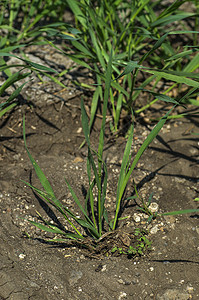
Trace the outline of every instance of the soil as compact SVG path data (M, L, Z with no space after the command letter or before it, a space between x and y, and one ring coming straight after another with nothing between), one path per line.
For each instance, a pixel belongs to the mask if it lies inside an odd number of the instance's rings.
M79 148L84 139L81 127L80 100L83 94L86 105L89 105L89 93L71 86L71 77L81 80L86 74L75 69L72 73L65 75L64 84L68 85L68 89L64 89L47 79L43 85L35 75L22 92L21 105L3 117L1 121L0 176L0 211L1 215L0 272L0 299L18 300L57 299L55 300L76 299L88 300L99 299L199 299L199 283L198 279L199 259L199 217L197 213L175 216L166 216L147 224L145 215L140 213L134 200L124 203L121 217L127 217L118 223L119 232L131 234L135 228L144 228L148 230L148 237L152 244L151 251L142 256L129 259L126 255L96 256L72 243L59 244L47 243L45 240L53 237L51 233L42 232L26 220L39 220L36 211L49 220L58 221L66 225L57 212L45 204L21 179L41 188L25 150L22 133L22 119L25 112L27 143L29 150L50 181L57 197L74 211L78 211L68 190L64 178L68 180L80 199L84 199L83 193L88 187L86 171L86 147ZM129 182L127 196L134 192L134 180L142 198L146 200L153 191L152 201L158 204L160 213L176 210L198 208L198 203L192 200L198 196L198 180L199 138L191 132L198 132L199 123L197 115L191 117L167 122L163 129L141 158ZM114 212L116 185L126 140L122 134L116 138L109 131L107 121L107 128L104 157L106 158L109 175L108 184L107 207L111 216ZM71 66L72 62L54 51L50 52L45 45L42 50L32 48L27 51L35 61L60 69ZM154 124L143 123L137 118L135 124L135 134L132 149L133 157ZM101 118L99 112L91 137L93 147L97 148ZM159 104L154 108L156 112L164 112L165 107ZM113 235L112 240L119 238Z

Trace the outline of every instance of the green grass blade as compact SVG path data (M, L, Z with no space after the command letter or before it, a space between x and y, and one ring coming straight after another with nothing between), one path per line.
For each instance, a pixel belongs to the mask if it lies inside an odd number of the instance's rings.
M183 210L168 212L159 214L162 216L167 215L176 215L187 214L192 213L199 212L199 209L186 209L188 210Z
M73 198L79 208L88 222L90 223L90 225L94 226L93 222L90 219L87 214L87 213L81 204L79 200L74 191L67 180L65 178L66 183Z
M83 236L77 234L69 233L63 231L58 228L59 227L53 226L51 224L51 228L47 226L31 220L28 220L28 222L29 222L41 230L48 232L50 232L56 234L64 235L66 237L64 238L76 240L77 239L83 239ZM57 241L53 239L52 239L51 241ZM64 241L66 240L61 240Z
M143 89L141 90L152 94L153 95L159 100L169 103L174 103L172 104L180 105L179 102L172 98L164 94L156 93L152 91L145 89ZM139 88L137 89L136 87L135 90L139 90Z
M104 174L103 185L101 199L101 215L99 217L101 220L104 215L106 217L105 203L106 197L107 186L108 174L106 164L103 160L103 168Z
M14 57L26 63L28 65L25 67L30 66L36 69L36 70L40 70L45 72L49 72L58 73L57 71L53 69L42 65L37 63L32 62L29 60L23 59L15 55L8 53L0 52L0 56L9 56Z
M183 3L187 1L188 0L184 0L178 1L180 0L176 0L172 2L171 5L167 6L165 10L164 9L162 13L161 11L161 13L158 17L157 19L159 19L167 16L171 14L177 10Z
M50 72L55 73L59 74L58 73L57 71L53 69L42 65L37 63L35 63L29 60L18 58L20 59L29 65L37 70L40 70L44 72Z
M15 50L19 48L27 46L25 45L27 44L22 44L20 45L11 46L1 49L0 48L0 53L3 52L3 53L7 53Z
M92 222L87 213L81 204L74 191L70 185L67 181L65 178L65 180L67 185L74 200L79 208L83 214L85 218L85 220L82 219L77 217L74 215L73 217L77 223L81 225L83 227L88 229L95 238L99 238L100 235L99 234L94 223ZM64 209L66 209L65 206Z
M72 44L73 46L86 56L93 58L95 58L92 53L88 50L87 46L82 44L84 42L80 43L77 41L73 41Z
M182 58L198 51L198 48L194 48L192 49L183 51L183 52L173 55L169 58L164 61L168 62L167 61L175 60L179 60L177 59Z
M14 84L14 83L23 79L32 74L30 73L32 72L22 74L19 72L17 72L15 73L4 82L4 83L0 88L0 97L8 87Z
M104 98L102 116L103 116L102 120L102 124L101 126L99 142L98 153L99 157L102 158L104 143L104 136L106 119L108 102L109 97L110 93L111 82L112 68L112 52L110 55L108 64L106 74L105 81L105 85Z
M60 81L56 78L49 74L42 71L39 71L40 74L44 75L49 78L57 84L66 89L68 89L68 86L65 85Z
M9 103L10 102L17 97L18 97L18 96L25 85L26 84L31 80L28 81L24 83L15 90L7 100L6 103Z
M139 65L137 61L130 61L127 65L122 73L117 77L116 77L115 81L116 80L124 76L125 75L129 74L130 73L136 68L138 68L142 66L140 65Z
M91 165L94 172L95 178L98 188L99 190L101 185L99 177L98 172L96 168L96 166L91 152L90 143L90 132L88 119L84 104L83 99L82 97L81 100L81 108L82 122L82 126L86 141L88 145L88 160L90 165Z
M6 113L17 105L17 103L13 103L9 105L5 108L1 110L1 106L0 109L0 117L1 117ZM4 104L6 104L5 102Z
M179 14L178 14L162 18L157 20L151 24L151 27L164 26L168 24L172 24L170 23L178 21L185 19L186 18L197 16L194 13L182 12Z
M88 212L88 198L90 203L90 208L92 216L92 218L94 225L97 231L97 225L95 217L95 211L94 200L93 189L95 185L96 181L95 177L94 179L91 183L91 165L89 159L87 159L87 172L89 183L89 189L86 196L85 203L85 208Z
M82 236L78 229L76 227L70 220L66 214L66 213L71 217L79 224L82 226L79 221L81 220L75 215L67 208L60 203L58 199L52 199L52 196L45 192L22 180L25 184L35 191L41 197L48 203L49 203L59 212L60 212L65 219L72 227L77 233L78 235ZM42 217L40 216L42 219L44 221Z
M119 196L118 196L116 209L113 227L113 229L115 229L118 217L118 214L120 209L120 205L124 191L126 187L130 177L135 167L142 155L146 149L157 135L165 123L170 113L173 109L174 107L168 111L165 115L158 123L153 129L147 137L138 151L128 172L123 180L123 184L122 184L119 192Z
M183 83L189 86L190 86L194 87L199 88L199 82L193 80L185 77L183 76L174 75L168 72L160 71L150 70L146 70L144 71L155 75L158 77L164 78L171 81L178 83Z
M25 116L23 116L23 136L25 148L27 152L28 156L30 160L41 183L45 191L49 194L53 201L54 199L55 201L55 203L59 204L58 206L61 204L59 203L54 194L54 192L49 182L44 174L37 163L36 162L30 153L27 147L26 141L25 124Z
M105 125L106 121L107 109L108 105L108 101L110 93L111 82L112 70L112 53L111 51L108 64L106 72L105 83L104 100L103 104L103 108L102 115L103 115L100 133L98 151L98 168L99 180L98 199L98 215L99 221L98 219L99 231L99 232L101 236L102 224L102 220L101 218L103 209L101 206L101 189L102 169L102 160L104 144Z
M132 123L130 130L128 139L126 145L125 150L123 156L120 172L119 178L118 181L117 189L116 204L116 208L118 205L120 191L124 183L124 180L128 170L128 168L130 157L130 151L132 146L133 138L134 129L134 125Z
M198 68L199 68L199 53L198 53L192 58L191 58L190 62L187 64L183 70L185 72L192 72Z
M89 124L88 119L88 118L84 104L83 98L81 96L81 112L82 122L82 126L85 138L86 138L86 141L89 147L90 147L90 132L88 122Z
M101 49L94 33L92 29L93 28L89 28L89 32L94 48L96 52L96 54L100 63L103 68L104 71L106 68L104 59L102 55L102 49Z
M126 185L128 181L132 172L140 158L146 149L151 143L158 134L161 129L167 120L167 119L169 115L173 109L175 107L172 107L158 123L149 134L138 151L134 159L130 169L127 174L126 179L126 183L125 183Z
M79 1L73 0L67 0L67 2L74 15L82 25L85 28L87 28L87 24L85 16L80 8Z

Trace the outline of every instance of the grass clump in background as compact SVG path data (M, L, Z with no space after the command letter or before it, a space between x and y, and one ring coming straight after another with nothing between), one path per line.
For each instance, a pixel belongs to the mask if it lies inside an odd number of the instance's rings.
M151 1L147 0L133 1L110 0L104 1L95 1L83 0L79 1L67 0L69 6L75 17L76 27L79 31L71 41L73 53L68 54L71 59L82 67L85 67L92 71L96 78L97 86L93 95L91 107L90 129L93 123L97 108L99 103L103 102L101 81L104 80L104 74L109 57L109 53L113 48L113 56L112 65L113 71L110 92L110 97L112 116L112 121L110 125L112 131L117 133L122 108L130 114L132 108L136 115L146 110L159 100L172 101L168 97L172 94L172 90L178 91L177 102L181 97L180 92L189 93L188 97L183 99L183 103L189 103L199 106L196 100L198 85L198 74L194 73L199 66L198 41L198 18L199 6L197 1L172 1L170 5L165 5L160 1ZM161 97L158 91L158 83L163 83L171 80L171 85L163 89ZM195 8L193 12L185 12L181 6L186 3L192 4ZM173 41L180 38L187 40L186 44L178 46ZM139 99L144 91L147 99L143 105L139 104ZM71 46L62 45L67 54L71 50ZM192 28L188 27L186 21L191 20L192 24ZM180 29L176 31L176 23ZM152 88L148 89L149 84Z
M181 102L185 104L192 104L198 106L197 93L199 85L196 71L199 66L198 39L198 20L199 6L198 1L172 1L170 5L165 5L161 0L155 1L144 0L134 1L109 0L103 1L76 0L56 1L27 1L11 0L13 1L3 1L0 19L0 28L2 35L0 46L1 71L5 73L8 79L7 88L12 85L12 66L7 64L7 59L12 52L20 52L25 64L25 68L29 69L28 59L23 52L24 48L33 44L41 45L48 43L58 51L72 59L76 65L87 69L93 74L95 85L73 81L73 83L86 89L94 90L92 99L89 125L90 131L94 122L98 107L103 104L103 88L102 84L111 48L113 52L112 67L113 71L110 92L110 109L112 116L110 127L112 132L118 132L122 109L129 115L133 108L134 116L150 108L157 101L173 102L178 101L182 96L187 95ZM61 81L67 69L56 75L50 70L43 70L38 67L34 70L39 77L45 75L64 88L65 86ZM20 90L16 94L6 101L0 109L9 109L18 104L17 98L23 87L22 84ZM70 25L64 22L64 12L70 9L74 17L74 24ZM191 4L194 12L186 12L182 5ZM190 113L184 112L170 117L184 117ZM146 99L143 103L139 103L143 93ZM160 83L165 87L161 91L158 87ZM184 43L174 42L180 38ZM6 92L4 88L0 95Z
M0 4L0 71L6 80L0 88L0 97L10 94L9 90L11 86L15 90L5 101L0 103L0 117L13 108L18 105L25 104L20 97L21 91L30 79L33 72L42 82L42 76L46 76L63 87L66 87L54 76L57 72L54 69L38 64L30 60L26 54L25 49L33 45L41 46L47 43L44 38L44 29L53 31L54 28L66 28L66 23L60 21L66 9L66 2L58 0L53 1L49 0L45 1L41 0L35 0L31 1L27 0L3 0ZM9 63L9 58L13 57L21 63ZM11 71L17 67L18 71ZM29 79L24 83L25 78Z

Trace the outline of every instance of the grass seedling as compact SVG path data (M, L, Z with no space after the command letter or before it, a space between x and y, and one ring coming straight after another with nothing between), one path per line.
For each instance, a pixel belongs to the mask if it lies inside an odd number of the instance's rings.
M105 123L107 111L108 99L109 99L112 74L112 54L111 52L105 76L105 87L104 98L103 115L99 139L99 144L97 152L92 149L90 138L89 123L84 105L83 98L81 101L82 125L88 149L87 164L87 171L89 186L84 206L81 200L76 196L75 192L68 181L66 179L66 183L78 208L81 213L81 217L76 217L76 214L66 207L57 199L49 182L40 168L30 153L27 147L25 133L25 117L23 123L23 132L25 147L28 155L42 186L45 190L43 191L27 183L36 193L55 208L71 226L71 231L65 231L55 224L53 226L50 222L45 220L40 216L43 222L43 224L31 221L32 224L43 230L49 231L62 236L62 238L54 239L54 241L65 241L65 239L86 239L86 233L95 240L97 240L101 238L106 230L114 231L117 226L121 204L124 196L124 192L126 188L130 177L135 167L143 153L156 136L166 121L171 110L165 115L153 129L144 142L131 163L131 158L130 151L132 146L133 136L133 126L132 124L124 153L119 177L118 182L116 200L115 216L113 220L109 220L109 216L106 207L106 190L108 177L106 165L103 158L105 127ZM97 202L97 210L96 208L94 198L94 187L96 186L98 195ZM108 225L104 226L104 222Z

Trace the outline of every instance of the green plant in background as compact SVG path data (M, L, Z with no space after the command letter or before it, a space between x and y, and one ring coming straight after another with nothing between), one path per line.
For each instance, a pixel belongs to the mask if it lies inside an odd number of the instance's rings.
M67 55L78 64L92 71L96 76L97 86L94 93L91 108L90 128L92 127L99 101L103 102L103 89L101 85L108 60L110 51L113 47L113 59L112 64L113 70L110 94L110 98L112 109L113 123L111 128L117 132L122 106L130 113L133 107L136 114L145 110L159 100L172 101L166 94L172 90L177 88L180 93L182 84L186 84L186 93L190 92L188 97L184 99L184 103L199 104L196 100L199 75L193 72L199 67L199 58L197 40L198 33L197 29L198 9L198 5L196 1L192 1L196 6L196 13L188 13L179 9L182 4L190 1L174 1L170 6L166 6L161 5L161 1L156 1L152 2L148 0L132 1L111 0L101 1L95 1L83 0L79 1L73 0L66 0L75 17L76 23L76 27L79 31L71 40L73 48L73 53L71 53L71 47L64 44L62 52ZM175 49L170 41L172 36L177 36L180 35L188 35L191 45L187 45L182 49ZM181 26L185 29L178 31L175 30L175 22L179 22L188 18L195 18L195 30L188 30L185 23ZM172 85L163 91L163 96L156 92L156 88L160 80L173 81ZM138 102L140 93L144 91L149 93L147 104L141 107ZM140 78L137 79L140 73L145 75L144 79L137 89ZM151 90L145 89L150 83L154 86ZM53 42L48 42L53 46L57 48ZM161 14L157 15L157 7ZM191 41L194 41L194 48Z
M22 43L27 44L42 38L40 30L43 26L42 24L50 23L52 24L60 20L60 16L63 16L64 10L63 1L59 0L51 1L53 0L31 0L2 0L0 6L0 28L1 32L0 49L4 48L4 47L20 45Z
M8 97L5 102L0 103L0 117L1 117L7 112L11 109L15 107L19 102L18 102L17 98L21 92L22 89L29 80L23 83L19 86L15 86L16 82L18 85L20 81L26 78L30 77L30 75L34 72L37 74L47 74L47 72L56 73L57 73L55 70L48 67L43 66L43 65L32 62L29 60L20 58L18 56L7 53L5 53L0 50L0 58L3 57L9 56L14 57L22 61L23 63L24 64L7 65L6 63L1 65L0 67L0 71L4 71L5 73L7 70L8 77L0 88L0 97L11 87L15 88L14 92ZM12 74L13 73L9 70L16 67L19 68L19 71Z
M24 83L24 79L30 77L33 71L42 81L42 75L45 75L63 87L66 87L56 77L51 75L57 73L55 70L30 61L23 51L28 46L35 44L39 46L46 44L43 35L44 28L52 32L54 27L60 30L66 29L66 23L62 22L59 22L61 17L65 11L66 4L59 0L54 1L50 0L45 1L41 0L35 0L31 1L27 0L3 0L0 5L0 32L1 36L0 41L0 70L6 79L0 90L0 97L4 95L11 86L14 88L14 92L2 103L0 105L0 117L18 104L17 98L20 94L23 88L28 81ZM8 58L10 57L14 57L22 61L25 64L10 64ZM12 72L12 69L17 67L19 71ZM17 52L17 56L13 54L13 52ZM17 86L21 81L23 81L21 85ZM18 52L20 52L20 56L19 58Z
M0 22L1 39L0 44L0 51L5 54L0 56L0 65L5 69L1 69L6 75L8 79L13 75L10 68L4 68L6 64L6 55L14 51L19 51L24 59L28 60L23 51L25 47L34 43L40 45L48 43L69 57L76 63L94 73L96 77L96 85L90 87L95 88L91 105L90 130L93 124L99 102L103 103L103 88L104 76L109 56L110 50L113 49L113 55L112 66L113 70L110 94L113 121L110 125L112 130L116 132L119 126L120 115L122 107L130 113L133 108L135 115L147 109L157 101L162 100L171 102L171 98L166 95L170 91L177 88L180 93L182 84L186 85L184 103L199 104L196 100L198 85L198 74L194 72L199 66L199 58L197 41L198 31L198 15L199 9L197 1L175 1L169 6L163 6L160 0L152 2L148 0L130 1L113 0L99 1L80 0L54 1L50 0L46 1L38 0L31 1L25 0L16 0L8 1L4 0L1 5ZM190 44L177 49L172 45L171 36L186 35L190 40ZM76 29L62 22L64 12L66 8L70 8L75 18ZM183 30L175 31L175 22L182 22L190 17L195 22L193 30L186 29L186 22L182 23ZM170 80L173 84L160 94L156 91L159 80ZM189 13L180 10L182 4L187 2L195 3L195 12ZM44 74L61 86L66 87L59 79L69 70L65 70L56 76L46 73ZM138 103L139 97L142 92L148 92L147 103L142 106ZM56 37L63 41L70 40L71 44L62 43L62 48L57 48ZM42 72L41 68L37 75L41 78ZM148 84L153 84L152 89L148 89ZM184 113L175 117L183 117L187 114ZM139 74L142 74L144 79L140 80ZM85 87L89 87L88 84L81 84ZM161 12L158 16L156 9ZM180 95L175 100L179 100Z

